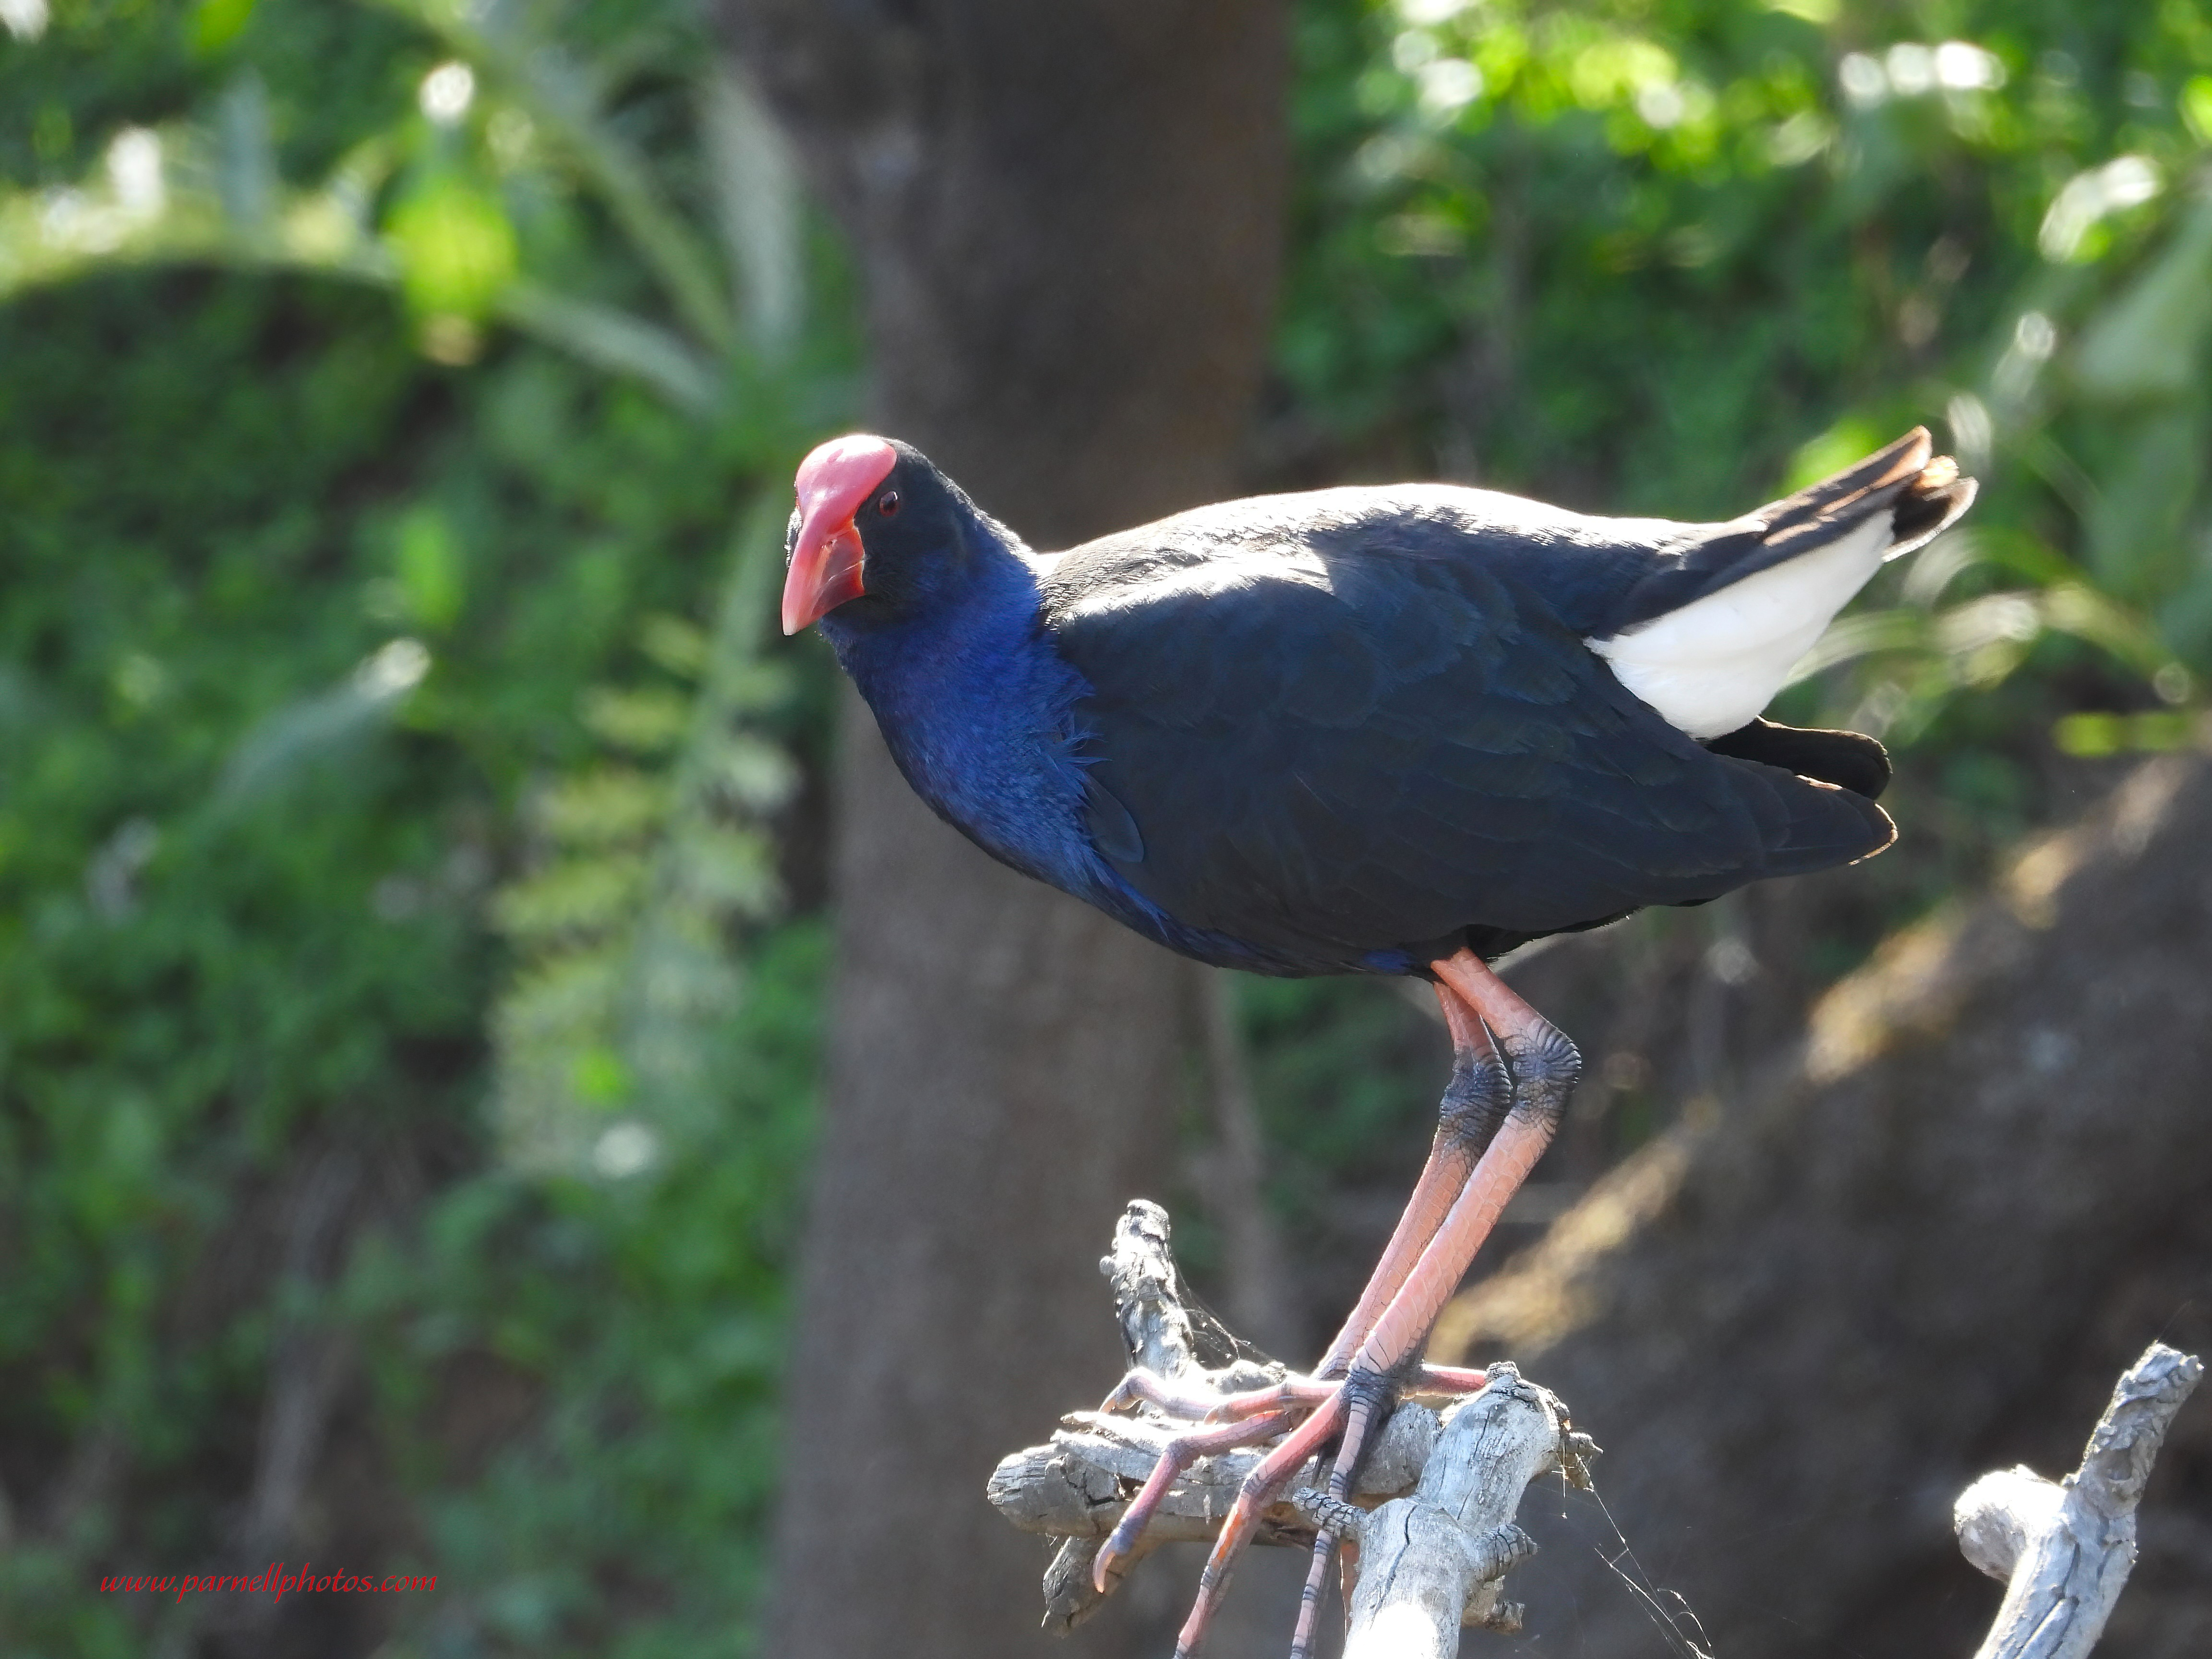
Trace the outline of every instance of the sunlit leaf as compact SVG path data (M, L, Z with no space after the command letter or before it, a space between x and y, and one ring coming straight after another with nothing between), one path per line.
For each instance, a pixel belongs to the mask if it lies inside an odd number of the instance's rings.
M412 509L400 520L395 556L398 580L411 617L425 629L439 633L450 627L459 613L465 596L459 544L449 520L434 507L423 504Z
M798 787L799 773L792 759L780 746L749 735L738 732L720 746L717 768L720 787L740 805L757 813L771 811L785 803Z
M2130 714L2086 712L2067 715L2056 723L2052 734L2054 743L2065 754L2086 757L2099 757L2130 752L2156 752L2195 747L2201 739L2202 718L2179 711L2152 711Z
M586 693L581 710L585 725L593 733L617 748L639 754L659 753L670 749L683 737L691 712L688 700L672 690L659 688L627 690L599 686Z
M644 618L639 628L639 645L656 664L672 673L696 680L706 664L709 646L706 635L691 622L665 612L656 612Z
M387 222L386 237L398 257L403 289L411 306L423 315L450 315L472 319L486 317L517 272L519 256L514 230L499 201L490 193L449 173L433 177L402 199Z
M629 915L644 889L648 866L640 855L604 854L590 858L562 860L504 890L495 901L492 912L495 925L508 934L525 939L586 933L613 927Z
M1794 491L1826 477L1854 464L1898 434L1881 429L1864 416L1849 415L1796 451L1783 483L1784 491Z
M604 848L637 841L660 824L667 809L665 781L629 768L609 766L566 779L547 792L538 805L538 814L550 833L565 845L580 848Z
M193 11L191 31L194 50L203 55L211 55L219 52L241 33L255 12L258 0L199 0Z

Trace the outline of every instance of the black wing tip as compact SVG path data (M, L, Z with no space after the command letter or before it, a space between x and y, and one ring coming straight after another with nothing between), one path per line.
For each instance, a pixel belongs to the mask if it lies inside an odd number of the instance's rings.
M1801 798L1794 803L1782 836L1768 844L1769 876L1812 873L1818 870L1861 862L1889 849L1899 835L1895 823L1877 802L1852 790L1811 778L1800 779Z
M1961 474L1955 459L1934 455L1932 436L1925 427L1917 427L1852 466L1725 525L1705 527L1709 533L1627 586L1589 626L1588 639L1613 637L1769 568L1810 552L1887 512L1892 535L1885 559L1911 551L1956 522L1975 500L1976 481Z
M1872 736L1847 730L1793 727L1759 717L1741 728L1705 742L1709 752L1778 768L1808 780L1833 786L1871 802L1878 799L1891 780L1894 770L1885 746Z

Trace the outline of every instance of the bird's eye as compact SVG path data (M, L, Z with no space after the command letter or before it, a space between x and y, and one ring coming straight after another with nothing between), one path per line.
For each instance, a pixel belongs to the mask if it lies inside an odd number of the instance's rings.
M898 511L901 504L899 495L896 490L886 490L879 497L877 503L878 513L884 517L894 516Z

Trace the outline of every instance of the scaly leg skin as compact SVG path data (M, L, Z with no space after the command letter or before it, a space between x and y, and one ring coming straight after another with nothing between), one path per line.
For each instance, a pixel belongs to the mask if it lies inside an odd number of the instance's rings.
M1388 1378L1379 1378L1379 1387L1364 1390L1352 1402L1328 1486L1329 1497L1348 1502L1358 1465L1371 1427L1377 1420L1387 1420L1394 1391ZM1317 1529L1293 1635L1290 1659L1306 1659L1311 1650L1323 1584L1337 1545L1337 1535L1326 1525ZM1347 1381L1346 1394L1354 1392Z
M1263 1441L1285 1428L1289 1411L1324 1406L1341 1392L1344 1383L1293 1378L1274 1387L1220 1397L1200 1420L1220 1426L1192 1430L1167 1442L1147 1480L1094 1559L1092 1579L1102 1595L1174 1483L1200 1458ZM1186 1414L1207 1405L1212 1396L1178 1391L1149 1371L1133 1371L1106 1402L1108 1411L1142 1398ZM1411 1375L1408 1392L1466 1395L1486 1385L1486 1374L1480 1370L1422 1365Z
M1210 1422L1232 1421L1261 1414L1291 1410L1310 1410L1324 1403L1340 1386L1337 1382L1292 1376L1279 1384L1244 1393L1223 1395L1209 1407L1200 1420Z
M1435 988L1455 1043L1455 1071L1440 1107L1440 1121L1431 1151L1394 1234L1352 1312L1312 1376L1319 1379L1341 1376L1365 1334L1405 1279L1437 1231L1510 1106L1510 1084L1491 1033L1464 1003L1441 984ZM1169 1381L1146 1369L1130 1370L1102 1404L1101 1411L1112 1412L1145 1401L1173 1415L1216 1420L1291 1406L1310 1407L1326 1397L1326 1389L1310 1389L1305 1379L1292 1378L1282 1389L1223 1397Z
M1372 1425L1382 1419L1395 1376L1410 1362L1505 1206L1549 1144L1581 1068L1573 1044L1506 986L1470 951L1432 964L1449 1012L1454 998L1502 1045L1511 1077L1510 1103L1459 1192L1382 1310L1356 1341L1342 1387L1249 1476L1202 1574L1198 1597L1177 1644L1177 1659L1194 1655L1217 1606L1236 1556L1257 1528L1261 1513L1307 1459L1332 1437L1342 1436L1329 1480L1333 1494L1347 1494ZM1309 1583L1316 1595L1335 1540L1325 1531L1318 1536ZM1310 1643L1311 1618L1302 1609L1300 1628Z
M1479 1392L1488 1384L1487 1371L1466 1368L1437 1366L1424 1364L1406 1385L1405 1392L1410 1395L1435 1394L1453 1396L1462 1396Z
M1291 1659L1307 1659L1312 1650L1322 1594L1328 1567L1336 1550L1336 1537L1325 1527L1316 1532L1307 1577L1302 1588L1300 1602L1291 1648ZM1348 1583L1340 1587L1348 1604L1350 1589Z
M1258 1529L1265 1512L1311 1458L1320 1453L1344 1426L1352 1382L1347 1378L1326 1403L1265 1456L1246 1478L1218 1534L1202 1572L1197 1598L1177 1640L1176 1659L1188 1659L1196 1650L1225 1589L1236 1559Z
M1262 1440L1284 1426L1285 1412L1312 1410L1330 1401L1341 1388L1340 1377L1360 1342L1431 1241L1510 1105L1510 1086L1491 1033L1462 1001L1440 984L1436 989L1455 1043L1455 1070L1440 1109L1440 1124L1429 1158L1399 1224L1361 1298L1312 1378L1293 1377L1273 1388L1221 1396L1169 1381L1139 1367L1126 1375L1100 1408L1109 1413L1145 1401L1173 1415L1213 1424L1267 1419L1263 1431L1232 1438L1193 1432L1170 1442L1144 1486L1094 1560L1093 1581L1101 1592L1172 1485L1198 1457ZM1485 1381L1480 1372L1449 1372L1424 1368L1419 1386L1430 1392L1460 1393L1478 1391Z
M1496 1044L1479 1015L1441 981L1434 988L1454 1044L1454 1071L1439 1107L1439 1122L1431 1150L1395 1231L1358 1302L1314 1373L1322 1377L1342 1376L1362 1340L1398 1290L1440 1225L1511 1106L1511 1085Z
M1102 1595L1107 1592L1111 1578L1117 1576L1121 1561L1134 1548L1152 1516L1175 1482L1198 1458L1258 1443L1269 1437L1284 1427L1284 1419L1279 1416L1249 1417L1220 1427L1189 1431L1168 1441L1144 1486L1094 1558L1092 1577L1094 1588Z

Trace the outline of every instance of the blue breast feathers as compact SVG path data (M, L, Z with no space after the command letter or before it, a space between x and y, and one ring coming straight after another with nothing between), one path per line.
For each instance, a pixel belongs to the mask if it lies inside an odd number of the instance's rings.
M840 626L836 612L823 619L822 629L872 708L896 763L917 793L941 816L1004 863L1088 899L1105 872L1087 827L1091 796L1075 706L1089 690L1080 676L1060 657L1038 624L1038 586L1025 561L1011 553L987 560L960 592L890 626L859 630Z
M1119 870L1143 863L1148 854L1143 826L1091 771L1104 757L1082 706L1092 690L1041 622L1039 586L1030 562L1012 550L998 549L979 560L957 590L896 621L855 628L831 611L819 625L873 712L895 761L915 793L939 815L1000 861L1091 903L1170 949L1214 963L1273 973L1311 971L1301 959L1176 919L1133 888ZM1365 964L1374 971L1404 971L1401 952Z

